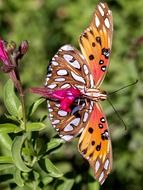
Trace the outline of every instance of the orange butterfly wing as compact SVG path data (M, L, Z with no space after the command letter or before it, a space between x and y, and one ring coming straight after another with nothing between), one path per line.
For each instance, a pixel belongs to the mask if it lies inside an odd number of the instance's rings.
M97 89L101 84L107 71L107 69L109 65L109 57L111 52L112 38L113 29L112 18L112 14L108 7L106 3L98 3L97 7L93 16L93 18L88 28L82 33L80 37L79 42L82 52L93 75L96 86Z
M86 127L81 136L79 140L79 150L82 155L87 159L94 170L94 174L96 179L102 184L105 180L110 172L112 167L112 154L111 143L107 122L104 114L103 113L99 103L95 102L92 113L89 119Z
M108 7L106 3L99 3L96 9L92 20L89 26L80 37L80 41L79 41L82 52L87 62L87 64L91 71L94 79L95 84L95 88L99 88L104 78L107 71L109 64L109 57L111 52L112 34L113 30L112 19L112 14ZM105 180L110 172L112 167L112 151L110 138L106 119L104 113L103 113L99 103L95 102L93 110L86 127L81 136L79 142L79 150L83 156L87 159L94 170L94 174L96 179L102 184Z

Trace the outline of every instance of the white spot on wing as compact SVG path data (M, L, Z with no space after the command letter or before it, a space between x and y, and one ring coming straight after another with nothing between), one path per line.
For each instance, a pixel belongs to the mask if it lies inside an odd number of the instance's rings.
M49 105L49 100L47 100L47 107L50 108L51 108L50 103Z
M56 61L52 61L52 63L54 66L58 66L59 65Z
M90 73L90 85L92 89L94 86L94 82L93 77Z
M107 170L109 165L109 161L108 158L105 162L104 166L104 170L105 168Z
M50 108L49 107L48 111L51 112L54 110Z
M95 172L97 172L100 166L100 162L97 160L95 164Z
M69 45L65 45L61 47L62 50L69 51L73 51L75 49L71 46Z
M71 135L65 135L61 137L63 138L61 139L65 139L63 140L68 141L72 139L74 137Z
M90 104L93 109L94 101L91 101Z
M90 113L93 109L94 101L92 101L91 100L89 110L91 111L89 111Z
M51 77L53 75L50 73L46 75L48 76L46 77Z
M56 77L55 82L62 82L66 80L65 78L57 78Z
M62 116L66 116L67 114L67 112L62 110L59 110L58 113L58 115Z
M72 66L78 69L80 69L80 65L78 61L76 59L74 62L70 63Z
M49 117L51 121L53 117L53 114L49 113Z
M102 172L99 178L99 182L101 182L104 176L104 172Z
M79 130L78 134L82 133L84 129L83 127Z
M48 82L50 78L47 77L46 80L45 84L47 87L47 82Z
M85 60L84 56L80 53L81 54L79 54L82 59Z
M73 78L77 81L81 82L85 84L85 80L80 76L71 71L71 74Z
M64 59L72 66L78 69L80 69L80 65L78 61L76 59L73 63L71 60L73 59L73 56L66 54L62 56L64 57Z
M101 4L104 9L105 7L104 3L99 3Z
M99 11L102 17L103 15L104 17L104 12L101 6L99 4L98 6Z
M75 85L78 89L83 90L85 88L83 86L75 84Z
M55 124L57 124L61 121L59 120L55 120L51 123L54 125Z
M55 88L57 85L56 84L53 84L46 86L51 89Z
M89 72L87 67L84 63L83 67L84 73L87 75Z
M56 128L56 131L59 131L59 128Z
M56 103L55 105L56 107L60 107L60 104Z
M72 120L71 123L72 124L75 126L78 126L80 121L80 118L76 118Z
M72 131L73 129L73 128L69 123L64 129L65 133L67 131Z
M71 59L72 61L73 56L72 56L68 54L64 54L63 56L66 61L69 62Z
M108 13L110 16L112 12L110 11L112 10L108 10Z
M84 114L83 122L86 122L88 118L88 113L86 111Z
M104 22L106 27L109 29L110 27L110 23L108 18L105 18Z
M67 84L62 85L61 88L66 88L70 87L70 84L67 83Z
M97 28L99 27L100 23L98 16L96 16L95 19L95 24Z
M68 74L67 70L63 69L57 71L57 75L64 76L62 75L67 75Z

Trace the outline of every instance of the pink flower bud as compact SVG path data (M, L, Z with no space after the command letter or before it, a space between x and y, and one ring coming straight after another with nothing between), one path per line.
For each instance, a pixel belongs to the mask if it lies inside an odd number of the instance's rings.
M23 55L27 52L29 47L28 42L29 41L24 40L26 41L22 41L19 47L20 54Z
M16 48L16 43L12 41L11 42L6 44L6 49L8 53L12 54Z

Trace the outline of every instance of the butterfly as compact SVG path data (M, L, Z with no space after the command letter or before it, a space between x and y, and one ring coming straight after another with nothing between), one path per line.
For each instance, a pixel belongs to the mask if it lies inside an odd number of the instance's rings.
M47 100L49 113L49 118L53 126L59 134L60 137L66 141L70 141L74 137L81 134L78 145L79 151L84 158L87 159L94 171L94 175L101 185L105 181L112 168L112 154L111 141L107 121L100 104L100 100L105 100L107 96L106 92L101 90L100 86L107 72L111 50L113 28L112 13L109 9L106 3L99 3L96 8L90 24L80 36L79 41L81 52L72 46L70 45L63 45L49 63L45 86L49 91L51 95L49 99Z

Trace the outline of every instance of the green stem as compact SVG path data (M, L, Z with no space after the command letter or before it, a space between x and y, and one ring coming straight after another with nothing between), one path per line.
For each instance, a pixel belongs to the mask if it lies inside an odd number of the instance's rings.
M17 82L16 80L17 86L17 90L18 90L21 101L22 109L23 118L24 128L25 132L27 130L26 127L26 114L25 103L24 96L24 92L21 81L18 68L18 60L14 59L14 58L13 56L12 61L15 66L15 67L14 71L16 76Z
M25 132L27 130L26 127L26 115L25 104L24 97L23 90L22 88L22 93L20 93L21 103L22 107L23 119L24 126Z

